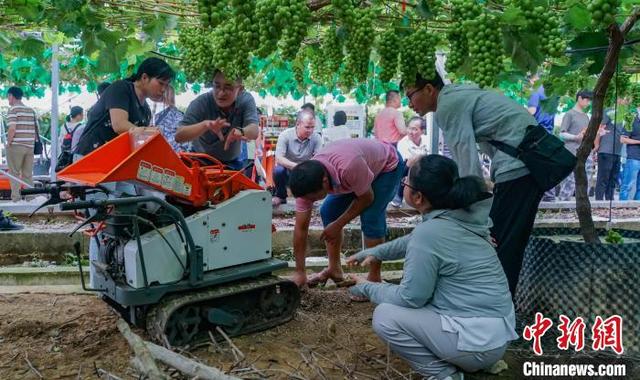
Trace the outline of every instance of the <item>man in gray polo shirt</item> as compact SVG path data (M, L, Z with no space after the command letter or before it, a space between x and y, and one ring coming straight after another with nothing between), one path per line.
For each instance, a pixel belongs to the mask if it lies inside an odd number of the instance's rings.
M589 115L585 114L585 109L589 106L592 96L592 92L587 90L582 90L577 93L575 106L565 114L562 120L560 136L565 142L565 147L575 155L579 146L580 145L589 122ZM575 192L575 179L572 173L560 184L560 200L567 201L573 197ZM586 162L588 178L593 169L593 162L590 157Z
M193 149L197 152L206 153L219 160L232 170L240 170L244 164L240 158L242 140L255 140L259 133L257 109L252 95L245 91L240 78L234 81L226 79L222 72L215 71L212 91L201 95L191 102L182 120L175 136L175 141L179 143L193 141Z
M304 109L298 113L295 127L283 131L278 137L275 155L277 164L274 170L273 175L275 186L275 195L272 200L274 207L286 203L287 193L287 184L290 171L299 163L311 159L320 148L322 143L321 137L316 133L314 133L315 123L315 115L311 110Z

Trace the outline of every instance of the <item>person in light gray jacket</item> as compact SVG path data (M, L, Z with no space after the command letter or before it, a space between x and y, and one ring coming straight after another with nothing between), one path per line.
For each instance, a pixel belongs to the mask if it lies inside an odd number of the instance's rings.
M487 193L484 181L477 176L459 177L457 166L453 160L439 155L428 155L421 158L410 170L405 182L404 199L422 214L422 221L409 235L358 253L348 258L348 264L366 266L372 263L404 258L404 276L399 284L367 282L364 278L355 277L357 285L349 289L353 297L369 299L378 305L373 313L373 328L381 339L390 345L392 350L409 362L413 369L429 379L463 379L462 371L473 372L490 367L503 357L509 341L517 339L514 308L506 277L493 245L489 230L491 223L489 216L492 200L491 194Z
M444 141L449 148L462 176L471 175L483 176L483 169L479 159L479 152L488 155L491 160L490 176L495 185L493 189L494 196L490 216L493 221L492 234L497 244L497 253L505 271L511 292L515 295L516 289L525 251L544 192L539 186L523 162L495 148L489 141L497 141L516 147L522 142L528 126L537 124L536 119L523 107L515 101L498 92L473 85L461 84L445 84L437 73L433 78L424 78L418 73L414 83L403 83L410 107L421 116L434 111L434 123L443 130Z

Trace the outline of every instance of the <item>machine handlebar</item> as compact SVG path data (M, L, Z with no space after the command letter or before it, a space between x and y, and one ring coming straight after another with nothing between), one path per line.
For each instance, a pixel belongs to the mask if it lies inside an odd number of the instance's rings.
M46 187L39 187L37 188L29 188L21 189L20 191L21 195L28 195L45 194L49 194L51 193L51 189Z
M94 200L91 200L87 201L80 201L68 202L60 204L60 209L63 211L76 210L80 209L95 208L99 206L99 203Z

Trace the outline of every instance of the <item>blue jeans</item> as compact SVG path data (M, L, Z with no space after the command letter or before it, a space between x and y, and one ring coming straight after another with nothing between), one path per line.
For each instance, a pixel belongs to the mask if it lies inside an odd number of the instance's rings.
M286 202L287 196L287 184L289 179L289 175L290 171L286 168L277 164L273 172L273 178L275 186L275 190L274 195L282 200Z
M389 172L379 174L374 180L371 185L374 195L374 201L360 215L362 233L366 237L372 239L385 238L387 229L386 220L386 212L387 206L396 194L399 185L404 173L405 163L401 157L396 168ZM326 197L320 208L320 212L324 227L338 219L349 207L356 197L354 193L346 194L331 194Z
M640 200L640 189L637 188L638 183L640 183L639 179L640 173L640 160L632 159L627 158L624 168L619 200L628 200L631 191L635 188L635 194L632 200Z
M245 161L240 158L236 158L236 159L229 161L224 161L222 162L228 170L240 170L244 167L245 163Z

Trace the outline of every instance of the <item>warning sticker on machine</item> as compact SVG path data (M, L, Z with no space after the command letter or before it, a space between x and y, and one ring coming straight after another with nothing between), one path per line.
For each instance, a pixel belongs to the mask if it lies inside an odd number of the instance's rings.
M172 191L174 190L174 185L175 177L176 175L174 171L168 169L164 169L161 186L165 189Z
M187 183L185 183L183 187L183 192L181 193L187 196L190 196L191 194L192 188L191 184Z
M137 177L138 179L149 182L151 174L152 166L151 164L145 161L141 161L138 168Z
M211 242L215 242L219 241L220 229L211 229L210 232L210 240Z
M164 171L161 167L153 165L151 175L149 182L158 186L162 186L162 181L164 173Z
M184 177L180 176L176 176L174 179L173 185L173 189L170 189L173 191L180 194L183 194L184 188L183 190L184 184Z
M137 179L151 183L157 186L170 191L187 196L191 195L192 188L191 184L185 183L185 177L177 175L175 171L157 166L145 161L140 161L137 174Z

